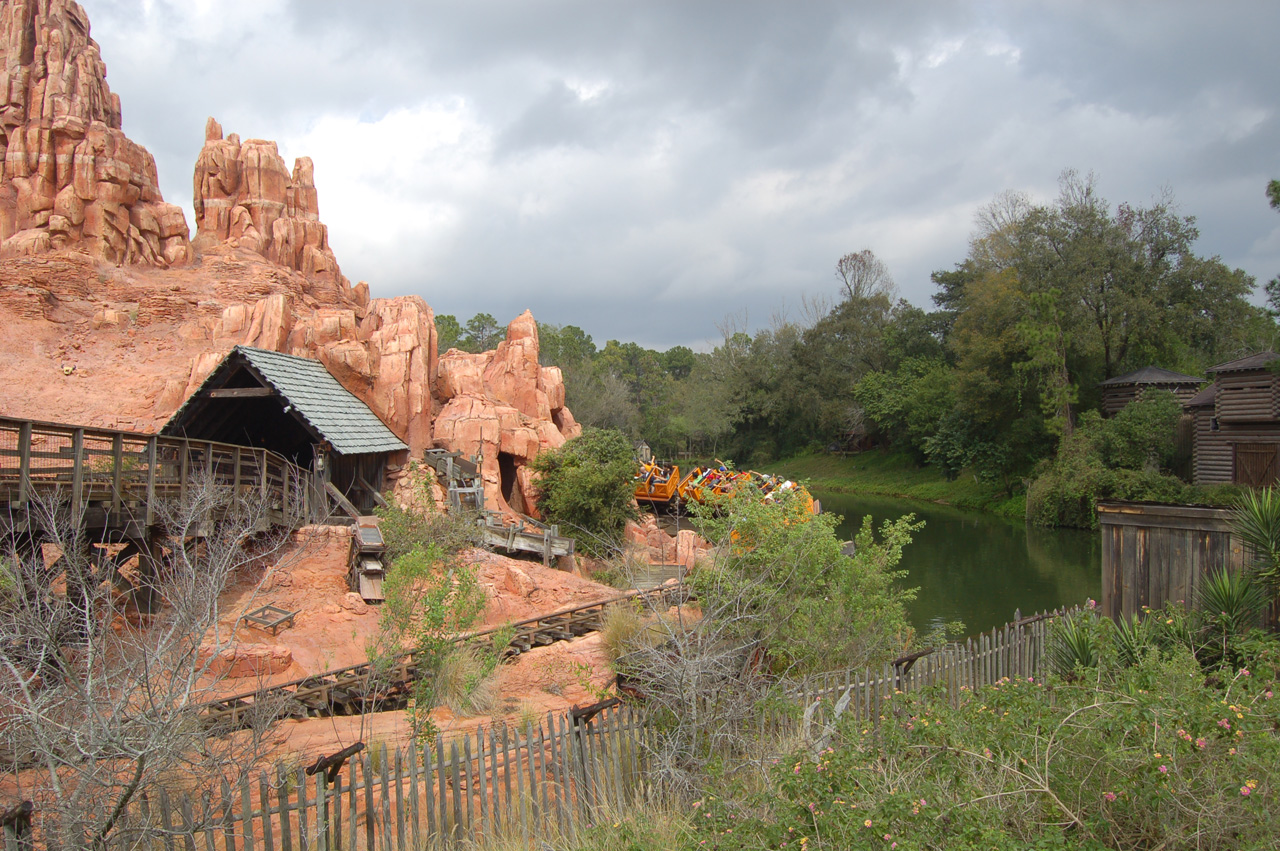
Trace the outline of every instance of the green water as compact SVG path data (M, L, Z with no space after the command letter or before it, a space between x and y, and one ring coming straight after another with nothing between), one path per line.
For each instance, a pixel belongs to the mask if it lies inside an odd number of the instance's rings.
M814 490L824 509L845 518L840 527L841 538L852 539L866 514L872 516L877 527L884 521L912 512L927 523L905 550L900 567L910 573L904 584L919 588L916 601L908 607L915 629L926 633L939 624L962 619L970 635L1011 621L1016 608L1027 614L1101 596L1100 538L1096 532L1041 529L987 515L928 503Z

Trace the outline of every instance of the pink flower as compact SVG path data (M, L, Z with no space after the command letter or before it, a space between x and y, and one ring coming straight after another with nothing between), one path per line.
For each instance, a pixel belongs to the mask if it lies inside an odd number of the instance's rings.
M1241 786L1240 789L1240 795L1245 797L1249 796L1252 792L1251 788L1247 786Z
M1109 802L1115 801L1117 799L1117 795L1114 793L1109 791L1104 793L1103 798Z
M1194 741L1198 749L1204 749L1207 745L1207 741L1203 738L1198 738Z
M1162 774L1168 774L1168 767L1162 764L1158 767L1158 771Z
M1239 673L1240 673L1241 676L1247 677L1251 676L1250 672L1246 669L1241 669Z
M1217 722L1220 727L1227 729L1231 728L1230 722L1226 719L1221 719Z

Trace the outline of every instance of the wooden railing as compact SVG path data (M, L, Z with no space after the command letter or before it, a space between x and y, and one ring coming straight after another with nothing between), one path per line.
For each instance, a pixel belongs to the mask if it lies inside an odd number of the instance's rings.
M181 438L0 417L0 504L11 513L25 511L33 501L55 495L69 503L73 517L83 517L91 526L152 526L160 499L184 499L197 481L206 481L244 493L258 494L267 503L270 523L291 526L319 519L320 512L327 513L327 501L318 497L311 474L269 450Z

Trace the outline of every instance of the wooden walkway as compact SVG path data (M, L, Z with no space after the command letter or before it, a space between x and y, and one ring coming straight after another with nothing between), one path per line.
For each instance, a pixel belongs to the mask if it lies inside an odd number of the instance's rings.
M229 696L205 703L198 710L201 721L212 730L223 733L249 725L260 710L272 718L356 715L370 710L383 711L407 705L417 673L417 665L412 652L395 659L390 667L379 670L369 662L325 672L249 692ZM485 644L507 629L514 629L514 634L501 654L503 659L508 659L535 648L600 630L607 609L615 605L629 603L664 609L688 600L688 590L684 585L670 584L647 591L631 592L596 602L560 610L501 627L469 633L453 639L455 643Z
M317 521L328 514L328 499L317 493L310 473L280 456L263 449L130 432L0 417L0 533L38 532L39 512L30 511L35 502L52 498L68 503L71 513L90 529L118 531L123 537L142 538L155 523L159 500L185 498L197 482L211 482L243 493L260 495L269 506L263 521L272 525L295 526Z

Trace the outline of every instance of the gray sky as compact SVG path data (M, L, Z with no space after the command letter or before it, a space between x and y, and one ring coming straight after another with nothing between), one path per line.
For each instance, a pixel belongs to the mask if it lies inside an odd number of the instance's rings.
M192 171L209 114L242 137L276 139L285 158L313 156L323 219L344 274L370 283L374 296L420 293L440 314L492 313L503 323L529 307L540 321L579 325L596 338L703 348L717 337L716 323L735 313L757 328L784 310L797 318L804 297L836 295L835 261L844 253L871 247L889 266L904 297L930 307L930 272L963 260L975 209L1006 188L1052 199L1061 169L1093 170L1107 199L1145 205L1168 188L1202 231L1197 248L1265 281L1280 272L1280 216L1266 205L1265 183L1280 176L1275 33L1280 32L1280 3L1182 2L897 3L658 0L470 0L454 3L329 0L83 0L123 109L125 131L156 155L164 197L191 210Z

